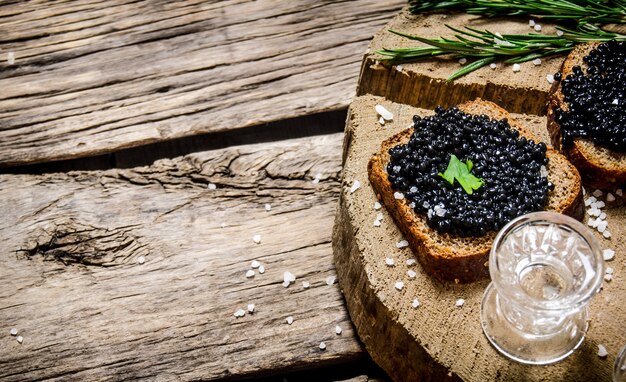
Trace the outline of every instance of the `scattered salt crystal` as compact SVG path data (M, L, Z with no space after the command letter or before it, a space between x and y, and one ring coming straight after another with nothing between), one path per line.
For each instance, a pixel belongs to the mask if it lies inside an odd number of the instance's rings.
M246 273L246 278L251 278L255 276L255 271L253 270L248 270Z
M594 189L593 196L597 198L602 197L603 193L600 189L596 189L595 191Z
M608 274L612 274L614 273L614 269L612 267L608 267L605 269L605 273Z
M220 228L225 228L226 227L226 223L224 222L222 222L220 226L222 227Z
M18 332L17 328L13 328L10 330L10 334L13 336L16 336Z
M261 240L261 235L257 234L252 237L253 242L257 243L255 244L260 244Z
M137 261L138 261L139 264L144 264L145 262L145 257L143 256L139 256Z
M433 211L432 209L428 209L427 214L428 218L431 219L433 215Z
M546 81L547 79L548 83L552 84L554 81L554 75L552 74L547 74L546 77Z
M606 205L604 201L596 201L595 203L595 207L598 208L604 208Z
M407 261L406 259L406 264L409 266L413 265L417 262L416 261L415 259L408 259Z
M596 224L596 220L592 218L589 218L587 222L587 225L591 227L596 228L593 226L598 224Z
M606 200L607 202L611 202L615 201L615 196L611 193L607 193L606 198Z
M251 263L251 268L255 269L259 268L261 264L260 263L259 261L255 260L254 259Z
M609 230L606 230L602 233L604 238L608 239L612 236Z
M496 69L497 67L498 66L494 63L491 63L490 66L491 69Z
M462 307L464 305L465 301L464 299L460 298L461 299L457 299L455 303L456 307Z
M612 274L605 274L604 276L604 280L608 282L612 281L612 276L613 278Z
M249 313L254 313L255 309L255 304L248 304L247 309Z
M402 65L397 65L396 68L397 71L402 71L403 67Z
M407 273L408 277L411 278L415 278L416 276L416 272L413 270L408 270Z
M557 36L563 36L564 32L560 30L557 30L556 32Z
M283 287L288 288L290 284L290 282L286 281L285 281L282 283Z
M261 274L265 273L265 267L262 265L260 265L258 269L259 273Z
M530 27L534 27L536 24L536 22L532 19L529 20L529 25Z
M385 260L386 265L389 266L393 266L394 264L394 259L390 257L387 257Z
M379 220L375 220L373 224L376 227L380 227L381 225L381 221Z
M622 189L616 189L615 192L616 195L621 197L623 196L623 192Z
M615 253L612 249L607 249L603 250L603 257L605 261L609 261L613 260Z
M338 325L336 325L335 329L335 333L338 335L340 335L342 332L342 328Z
M238 309L234 314L235 317L240 318L238 317L243 317L245 315L245 311L242 309Z
M15 62L15 56L14 52L8 52L7 55L7 61L9 65L13 65Z
M542 30L542 28L540 24L536 24L534 27L534 30L538 32Z
M383 106L381 105L376 105L375 108L376 111L383 119L388 121L393 119L393 113L392 113Z
M401 240L397 242L396 245L397 248L401 248L408 247L409 244L407 240Z
M382 117L380 117L378 121L379 123L379 124L384 126L385 124L385 119Z
M334 284L336 280L336 277L334 276L328 276L326 279L327 286L328 284L329 286Z
M17 336L16 339L17 342L21 344L22 342L23 344L23 337L21 336Z
M414 209L415 209L416 205L415 202L411 202L409 205L409 208Z
M619 105L619 98L618 100L617 98L613 100L612 103L614 105Z
M382 206L379 202L375 202L374 204L374 208L375 210L379 210Z
M599 217L601 213L602 212L598 209L594 207L593 207L587 211L589 216Z
M608 222L606 221L601 221L598 225L597 230L601 233L605 232L606 229L608 225Z
M605 357L609 354L608 353L604 345L600 344L598 346L598 353L597 353L599 357Z
M211 183L208 184L208 189L210 190L214 190L218 187L215 184Z
M458 60L459 64L463 65L467 63L467 59L465 58L461 58Z
M316 179L315 177L312 181L313 184L318 184L320 181L320 179L316 177Z
M415 308L419 307L420 303L418 299L416 297L412 302L412 304L411 304L413 308Z
M519 72L521 69L521 65L516 63L515 65L514 63L512 70L515 72Z
M270 204L265 204L265 209L266 211L270 211L272 207L271 206Z
M536 66L541 65L542 62L540 58L537 58L533 60L532 63Z
M376 220L383 220L383 213L381 212L379 212L376 217Z
M548 176L548 171L547 169L543 164L540 168L540 176L545 178L546 177Z
M319 347L321 350L325 350L326 348L326 344L324 342L320 342Z
M283 277L284 282L290 283L295 281L296 280L296 276L290 272L289 271L285 271Z
M351 187L350 192L351 193L353 193L360 188L361 185L359 180L354 180L354 181Z
M292 316L288 316L286 319L286 323L289 325L291 325L292 324L294 319L293 318Z
M601 212L601 214L599 216L600 219L606 219L606 215L607 216L605 212Z
M302 286L304 289L308 289L310 286L310 282L306 281L304 281L302 282Z
M394 198L398 200L404 199L404 194L400 192L394 192Z
M404 286L404 283L401 281L397 281L394 286L398 290L402 290Z

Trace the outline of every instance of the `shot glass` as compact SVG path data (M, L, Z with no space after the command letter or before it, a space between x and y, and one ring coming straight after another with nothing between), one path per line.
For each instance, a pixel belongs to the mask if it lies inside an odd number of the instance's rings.
M565 215L551 212L537 212L521 216L508 223L498 234L491 249L489 262L491 281L484 294L481 307L481 323L486 337L499 352L516 361L528 364L547 364L559 361L571 354L583 342L587 329L587 306L591 299L600 289L604 272L604 262L599 244L591 232L579 222Z

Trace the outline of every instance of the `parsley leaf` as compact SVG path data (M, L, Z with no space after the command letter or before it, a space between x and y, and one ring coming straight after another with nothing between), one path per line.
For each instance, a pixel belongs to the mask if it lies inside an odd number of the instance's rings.
M474 176L470 172L473 167L473 163L469 159L464 163L462 162L453 154L450 159L448 166L444 173L440 172L437 174L453 185L455 178L467 194L472 194L474 190L478 190L483 184L483 180Z

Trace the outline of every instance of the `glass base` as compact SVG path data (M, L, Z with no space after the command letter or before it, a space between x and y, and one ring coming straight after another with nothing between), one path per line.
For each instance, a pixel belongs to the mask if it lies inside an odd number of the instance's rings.
M484 292L481 308L481 325L486 336L491 343L499 352L516 361L527 364L542 365L553 363L564 359L580 346L584 339L588 327L586 309L581 310L562 323L554 332L538 335L521 331L508 321L501 311L499 297L492 281Z

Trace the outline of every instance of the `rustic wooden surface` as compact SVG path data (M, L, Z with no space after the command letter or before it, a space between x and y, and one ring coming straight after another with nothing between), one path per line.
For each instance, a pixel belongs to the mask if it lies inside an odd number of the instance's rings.
M356 98L350 108L345 137L345 160L340 200L333 236L333 244L337 271L351 317L366 348L376 362L396 381L423 379L429 381L451 380L480 381L494 380L509 381L609 381L616 354L626 341L626 307L623 303L626 292L626 221L624 208L606 210L612 238L608 240L598 235L604 248L612 248L616 251L615 260L606 264L614 268L613 281L604 283L603 290L590 303L590 330L581 348L562 362L547 366L528 366L510 361L496 352L484 336L479 320L481 299L488 280L462 285L440 282L427 275L418 264L408 266L405 261L414 257L408 248L398 249L395 244L402 239L400 232L385 209L374 210L375 194L367 179L367 161L378 151L383 140L407 127L415 114L433 113L370 96ZM513 116L525 122L537 136L548 141L545 117ZM380 127L374 107L380 103L394 114L394 120ZM598 344L604 344L610 355L605 358L598 357ZM373 224L378 212L383 212L382 226L376 228ZM350 189L355 180L361 181L361 188L351 194ZM404 288L399 292L393 285L399 280L404 282ZM386 256L396 260L393 268L385 264ZM462 307L454 306L458 298L466 299ZM421 305L416 309L410 304L417 297ZM410 268L418 275L412 279L406 274Z
M360 0L356 2L253 0L208 1L192 0L165 1L133 0L57 2L39 1L9 2L0 6L0 167L97 155L133 146L243 127L347 107L353 94L362 56L372 35L394 15L405 1ZM15 64L7 63L7 52L14 52Z
M4 287L0 289L0 381L55 379L85 380L159 378L166 380L237 378L309 368L313 369L367 357L354 334L338 284L327 285L326 278L335 275L330 240L339 189L342 134L237 147L198 153L134 169L30 175L0 175L0 243L0 278ZM265 273L246 279L251 261L257 259L266 267ZM252 303L256 305L255 312L236 319L233 312ZM298 279L288 288L282 287L284 270L292 272ZM20 344L8 333L16 327L25 340ZM263 240L256 245L251 238L259 233ZM343 329L341 336L335 333L336 324ZM321 341L328 345L325 351L318 349ZM310 281L310 289L304 289L301 282ZM286 324L287 316L293 316L293 325ZM145 258L145 264L137 263L140 256ZM207 188L209 183L217 185L215 190Z
M399 65L381 64L378 60L383 58L375 52L383 48L391 48L427 46L417 41L413 41L393 34L388 31L393 30L429 38L453 37L455 33L446 27L445 24L461 29L465 26L503 33L518 33L522 34L535 32L528 24L529 17L497 19L492 19L461 13L441 13L412 15L405 9L380 31L375 36L362 65L358 95L369 94L383 96L395 102L431 109L439 105L450 107L478 97L495 102L510 112L542 115L546 115L547 96L550 86L545 75L556 73L560 67L565 55L542 58L542 65L536 66L531 62L522 63L520 72L512 72L512 65L498 62L495 70L487 66L451 82L445 81L449 76L463 67L455 58L448 56ZM542 20L536 20L542 27L542 33L554 34L556 30L552 24Z

